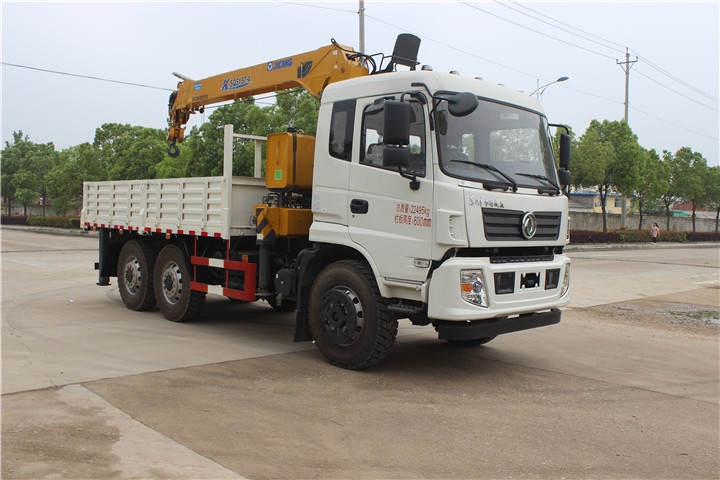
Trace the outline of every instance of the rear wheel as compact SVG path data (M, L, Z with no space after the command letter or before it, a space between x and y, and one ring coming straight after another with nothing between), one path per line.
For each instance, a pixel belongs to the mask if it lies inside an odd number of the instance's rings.
M189 266L181 249L175 245L167 245L160 252L156 260L154 276L155 284L155 295L158 307L166 319L176 322L185 322L191 320L201 309L204 303L206 294L201 292L192 291L190 287L191 280Z
M323 269L314 282L310 292L309 313L309 324L315 344L331 364L349 369L363 369L381 362L388 354L396 339L398 324L397 319L387 310L387 301L381 297L374 276L368 266L361 262L348 260L333 263Z
M119 254L117 271L118 277L118 286L121 298L128 309L136 311L144 311L153 308L156 303L153 286L153 276L157 252L149 242L134 240L130 240L123 245Z

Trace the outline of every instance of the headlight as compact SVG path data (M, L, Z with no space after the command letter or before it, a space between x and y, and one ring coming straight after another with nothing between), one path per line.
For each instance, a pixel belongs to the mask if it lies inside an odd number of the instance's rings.
M561 291L560 296L561 297L565 296L568 292L569 291L570 271L570 263L568 263L565 268L565 271L563 279Z
M474 305L484 307L488 307L487 294L482 272L481 270L461 270L460 275L461 296L463 300Z

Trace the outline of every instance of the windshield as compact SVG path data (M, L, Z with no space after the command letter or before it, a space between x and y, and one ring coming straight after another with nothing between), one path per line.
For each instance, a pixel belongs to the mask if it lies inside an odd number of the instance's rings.
M519 187L536 188L550 192L558 190L552 149L549 139L546 118L537 113L481 99L478 108L472 113L464 117L454 117L447 110L447 102L441 102L438 108L438 140L441 170L450 176L484 183L487 188L515 189Z

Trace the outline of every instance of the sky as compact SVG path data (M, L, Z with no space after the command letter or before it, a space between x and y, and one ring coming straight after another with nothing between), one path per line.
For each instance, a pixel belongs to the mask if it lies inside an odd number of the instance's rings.
M675 151L684 146L702 154L711 166L720 164L719 65L720 57L719 2L552 2L488 1L394 2L365 0L365 53L391 53L397 35L406 31L421 37L419 61L438 71L455 71L529 93L549 83L540 100L550 122L568 124L579 137L593 120L621 120L624 116L626 51L630 56L628 121L641 146L648 149ZM96 129L107 122L166 129L168 95L178 84L173 71L198 79L320 48L334 40L359 49L359 2L260 1L256 2L14 2L2 0L2 146L18 130L37 143L53 142L58 150L93 140ZM189 125L201 124L204 117L196 113ZM570 77L562 83L551 83L561 77Z

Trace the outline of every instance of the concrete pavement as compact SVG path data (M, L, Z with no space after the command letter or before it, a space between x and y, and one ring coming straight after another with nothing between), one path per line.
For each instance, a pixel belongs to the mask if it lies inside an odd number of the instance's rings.
M123 309L116 287L95 287L93 238L49 236L25 232L2 232L2 478L621 478L719 478L718 449L720 378L718 336L619 323L598 311L598 307L615 301L688 302L708 309L718 305L718 250L679 248L670 255L655 250L573 253L573 302L560 325L502 336L479 349L454 348L438 340L431 328L415 328L402 320L402 333L389 359L377 368L357 373L328 366L311 344L292 344L292 314L278 314L260 304L234 306L220 299L212 299L199 322L173 325L156 312L136 313Z

